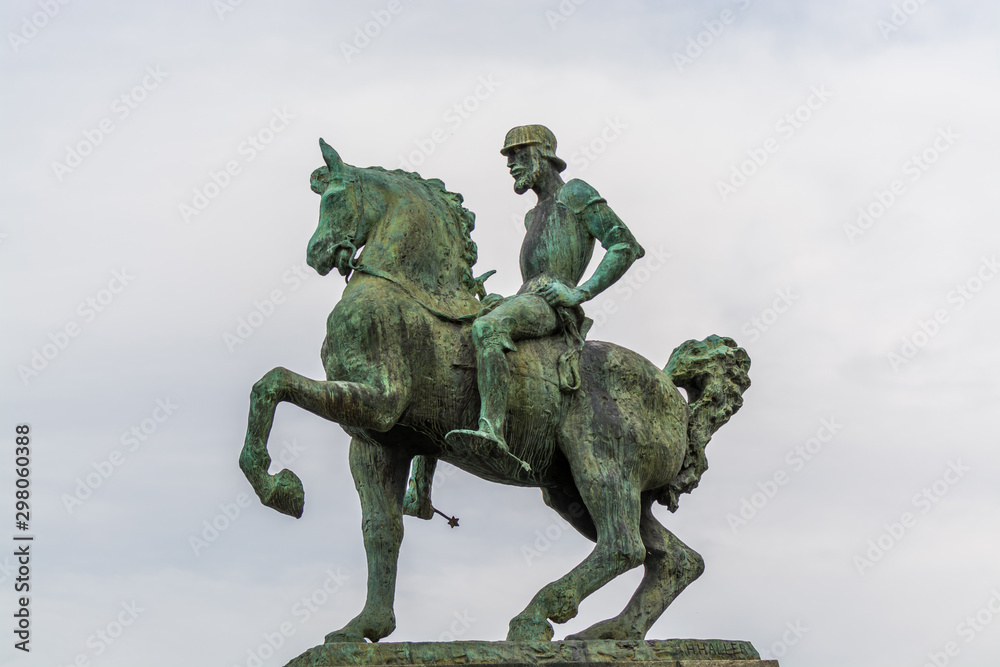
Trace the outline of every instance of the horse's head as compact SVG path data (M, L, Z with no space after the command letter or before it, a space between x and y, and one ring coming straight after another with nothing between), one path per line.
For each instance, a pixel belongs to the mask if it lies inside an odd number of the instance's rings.
M384 215L385 204L372 187L367 193L362 185L363 170L344 163L336 151L321 138L320 146L326 166L317 169L311 176L311 189L321 196L320 214L318 226L309 243L307 253L307 263L321 275L325 275L335 268L346 277L352 270L358 249L366 243L372 225Z

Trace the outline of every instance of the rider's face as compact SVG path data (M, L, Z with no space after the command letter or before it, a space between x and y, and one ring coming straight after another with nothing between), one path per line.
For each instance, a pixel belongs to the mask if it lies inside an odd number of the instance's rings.
M515 181L514 189L517 194L522 194L533 187L542 169L542 158L536 145L532 144L513 148L507 157L507 165L510 172Z

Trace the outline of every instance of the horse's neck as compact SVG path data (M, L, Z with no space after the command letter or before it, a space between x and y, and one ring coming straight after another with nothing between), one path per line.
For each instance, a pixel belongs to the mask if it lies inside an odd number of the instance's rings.
M436 301L456 299L462 303L471 299L468 289L463 286L463 275L467 269L464 259L464 238L458 233L456 221L452 220L449 213L436 210L433 206L422 202L418 205L399 205L391 208L385 218L372 229L360 259L364 265L389 275L403 284L433 296Z

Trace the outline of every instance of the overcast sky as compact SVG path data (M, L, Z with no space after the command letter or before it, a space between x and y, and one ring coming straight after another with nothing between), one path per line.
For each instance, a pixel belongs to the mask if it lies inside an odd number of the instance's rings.
M303 479L308 503L299 521L260 506L238 467L250 387L275 365L320 379L325 320L345 285L335 276L320 278L304 264L305 247L317 223L319 198L308 189L321 135L351 164L409 168L442 180L477 214L478 272L497 269L487 287L504 295L517 291L521 220L534 196L516 196L499 149L510 126L540 122L554 130L568 178L583 178L601 193L648 251L621 286L587 304L597 338L630 347L661 367L680 342L713 334L733 336L754 360L744 407L708 446L709 470L676 514L656 509L669 529L706 558L706 570L652 628L649 637L743 638L789 667L958 665L992 667L1000 653L1000 457L997 434L1000 308L997 6L984 1L628 2L198 1L139 3L11 0L3 3L0 267L2 450L0 493L6 540L14 536L14 425L31 426L32 654L13 649L14 557L1 556L3 662L28 666L280 666L346 623L363 606L366 574L357 496L347 467L347 437L338 427L286 404L279 408L269 448ZM392 640L503 639L511 619L543 585L569 571L592 547L543 505L538 490L495 486L443 465L433 501L462 524L406 519ZM557 638L619 613L641 578L634 570L591 597Z

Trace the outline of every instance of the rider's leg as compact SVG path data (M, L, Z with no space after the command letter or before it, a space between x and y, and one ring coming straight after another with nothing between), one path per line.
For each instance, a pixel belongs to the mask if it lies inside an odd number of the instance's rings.
M555 310L538 294L520 294L506 299L497 308L473 322L472 339L477 353L478 383L481 401L480 431L483 436L497 441L504 446L504 425L510 381L510 374L505 352L516 350L515 341L543 337L555 333L560 326Z
M501 318L493 318L488 315L475 321L472 328L472 339L476 350L477 366L477 379L481 402L481 410L478 429L483 433L489 435L506 448L504 436L504 421L509 393L510 373L505 352L516 350L505 321Z

